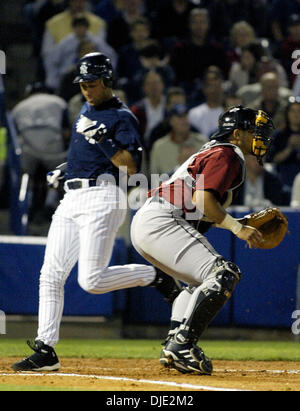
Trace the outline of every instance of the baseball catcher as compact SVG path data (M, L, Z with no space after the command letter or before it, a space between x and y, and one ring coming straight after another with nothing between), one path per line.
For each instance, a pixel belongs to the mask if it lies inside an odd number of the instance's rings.
M238 106L230 109L220 116L218 131L201 150L193 155L173 174L169 180L151 191L145 204L134 217L131 229L132 241L139 254L171 276L187 284L186 288L178 295L173 304L170 330L164 343L160 360L163 365L185 373L211 374L213 369L212 361L207 357L197 343L206 328L232 295L241 278L241 271L234 262L227 261L218 253L203 234L212 226L229 230L252 248L271 248L280 243L287 230L287 220L278 209L269 209L246 216L240 220L234 218L226 211L235 195L245 181L245 155L254 155L260 163L270 147L274 127L271 118L264 112Z

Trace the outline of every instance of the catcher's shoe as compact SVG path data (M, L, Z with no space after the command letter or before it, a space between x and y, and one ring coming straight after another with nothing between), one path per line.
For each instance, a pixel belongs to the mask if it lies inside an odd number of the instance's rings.
M157 274L156 273L156 278L154 280L150 285L152 287L156 288L164 297L165 301L166 301L172 305L174 301L181 292L183 288L178 280L176 280L172 277L166 274L162 271L160 269L156 268Z
M187 342L183 344L178 343L174 338L170 339L162 350L161 353L160 363L167 368L173 368L183 373L193 373L193 372L204 375L211 375L213 371L213 367L212 363L210 359L206 357L202 349L192 342Z
M27 342L28 346L35 352L31 357L26 358L19 362L12 365L12 369L15 371L56 371L60 368L60 364L57 356L53 348L44 344L43 342L37 340L32 345L28 340Z

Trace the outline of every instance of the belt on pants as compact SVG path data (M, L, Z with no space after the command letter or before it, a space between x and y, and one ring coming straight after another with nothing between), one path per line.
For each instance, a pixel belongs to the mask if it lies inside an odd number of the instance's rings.
M72 190L88 188L98 186L106 186L111 185L116 186L116 182L107 178L98 177L97 179L80 179L80 178L69 180L64 183L64 187L65 191Z
M73 190L85 188L93 187L97 185L97 181L94 179L86 179L82 180L68 181L64 184L66 184L66 186L69 190Z

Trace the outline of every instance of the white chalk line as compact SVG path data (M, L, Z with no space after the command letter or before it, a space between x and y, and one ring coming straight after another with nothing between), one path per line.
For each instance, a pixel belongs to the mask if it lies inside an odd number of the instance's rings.
M102 380L113 381L133 382L136 383L154 385L160 385L172 387L198 390L219 391L227 391L232 392L245 391L239 389L199 385L184 383L178 383L170 381L161 381L142 379L135 379L123 377L102 376L96 375L90 375L71 373L41 373L22 372L18 373L0 373L0 376L17 377L17 376L50 377L54 376L67 377ZM215 372L242 373L250 373L273 374L283 374L298 375L300 374L300 370L259 370L225 369L215 369Z
M237 373L258 373L265 374L263 373L276 374L300 374L300 370L269 370L265 369L261 370L254 370L256 369L251 370L233 369L215 369L216 372L220 372Z
M104 380L116 381L131 382L145 384L156 385L160 385L172 387L198 390L219 391L228 391L232 392L243 391L243 390L228 388L215 387L183 383L179 383L167 381L160 381L141 379L134 379L123 377L102 376L96 375L90 375L78 374L70 373L72 374L62 373L30 373L22 372L20 373L0 373L0 376L17 377L17 376L48 377L56 376L63 377L69 377Z

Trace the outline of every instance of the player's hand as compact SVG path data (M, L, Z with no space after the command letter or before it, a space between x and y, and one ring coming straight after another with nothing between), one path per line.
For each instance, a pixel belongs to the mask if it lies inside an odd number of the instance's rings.
M64 174L62 170L60 169L56 169L54 170L49 172L46 177L48 186L52 188L53 188L57 189L59 185L60 179L61 181L64 177Z
M244 225L240 231L236 234L237 237L247 242L250 248L255 248L259 247L259 246L263 240L263 237L261 233L255 228L245 225Z

